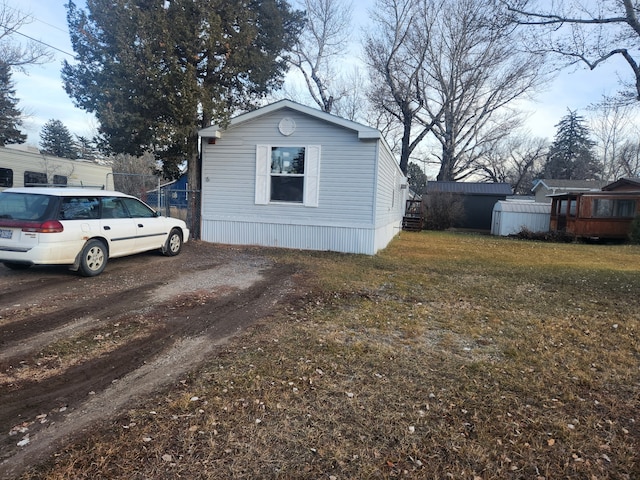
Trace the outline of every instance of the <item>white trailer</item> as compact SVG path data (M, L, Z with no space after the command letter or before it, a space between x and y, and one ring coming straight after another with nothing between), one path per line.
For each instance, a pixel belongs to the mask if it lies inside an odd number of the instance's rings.
M113 190L114 186L112 167L104 165L100 165L86 160L72 160L39 153L37 149L33 148L0 147L0 191L10 187L37 186L53 186L88 187Z

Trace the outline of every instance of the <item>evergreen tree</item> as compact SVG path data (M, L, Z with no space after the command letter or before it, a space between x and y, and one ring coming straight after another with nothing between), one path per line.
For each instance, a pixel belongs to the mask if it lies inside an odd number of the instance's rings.
M302 26L302 12L293 12L284 0L265 0L253 2L232 2L220 0L94 0L87 2L87 12L71 0L67 3L70 34L77 63L64 63L62 74L66 90L80 108L95 114L100 123L99 132L108 145L111 153L125 153L137 156L152 150L163 162L165 174L178 174L176 166L184 161L197 162L197 131L214 123L223 124L232 113L249 108L267 93L280 85L287 68L286 50L292 46ZM200 170L194 164L190 174Z
M97 159L99 155L95 140L88 139L87 137L76 135L77 151L77 158L93 161Z
M59 120L50 119L43 127L40 134L41 141L40 146L43 153L63 158L73 159L77 159L77 147L70 132L64 124Z
M580 116L574 111L569 111L569 114L562 118L560 122L556 125L557 131L554 141L549 150L543 172L545 178L572 180L589 180L598 179L602 173L602 166L597 160L593 150L595 143L590 138L590 133L588 128L585 124L584 118Z
M426 193L428 179L426 175L420 166L413 162L409 162L407 174L408 178L408 182L414 192L419 195Z
M20 132L18 127L22 125L21 112L17 107L17 100L15 97L15 91L11 77L10 67L5 62L0 62L0 146L4 146L8 144L23 143L26 139L26 135Z

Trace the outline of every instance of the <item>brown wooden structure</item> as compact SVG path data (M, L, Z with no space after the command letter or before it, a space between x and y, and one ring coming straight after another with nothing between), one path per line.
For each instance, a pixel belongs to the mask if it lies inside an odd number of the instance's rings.
M424 220L422 208L422 200L406 200L406 206L405 213L403 217L402 226L403 230L410 231L419 231L423 230Z
M551 196L552 201L550 223L550 231L555 232L561 232L584 238L623 239L627 238L630 230L631 223L636 216L640 214L640 190L617 190L613 191L566 193Z

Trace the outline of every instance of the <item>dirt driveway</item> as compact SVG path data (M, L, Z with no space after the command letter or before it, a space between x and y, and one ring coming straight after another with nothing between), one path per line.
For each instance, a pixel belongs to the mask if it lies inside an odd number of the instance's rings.
M293 267L275 264L256 249L225 247L191 241L178 257L167 258L154 252L111 261L102 275L94 278L82 278L64 268L42 267L16 272L0 267L0 478L13 478L34 460L44 460L59 442L90 427L95 422L116 415L138 397L152 393L209 358L231 337L259 319L267 317L293 287Z

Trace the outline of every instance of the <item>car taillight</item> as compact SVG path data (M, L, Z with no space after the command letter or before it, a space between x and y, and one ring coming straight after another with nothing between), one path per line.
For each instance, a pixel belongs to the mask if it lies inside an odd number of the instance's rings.
M63 232L64 228L60 222L56 220L49 220L40 224L36 224L22 227L22 232L37 233L58 233Z

